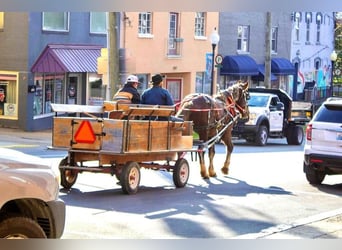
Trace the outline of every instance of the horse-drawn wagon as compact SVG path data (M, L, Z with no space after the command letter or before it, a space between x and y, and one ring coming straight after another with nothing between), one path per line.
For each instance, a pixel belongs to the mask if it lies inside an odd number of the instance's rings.
M164 169L173 173L173 181L176 187L184 187L188 180L190 171L188 161L183 157L189 152L196 152L199 157L201 176L205 179L216 176L213 163L215 153L214 144L220 140L226 145L226 158L221 169L223 174L228 174L231 154L233 150L232 136L231 131L238 118L247 119L249 114L247 105L248 91L248 82L239 82L212 97L205 94L192 94L185 97L178 107L168 106L160 106L111 102L104 102L103 106L51 104L53 110L56 114L53 123L53 131L52 146L56 148L65 148L69 153L60 163L59 167L61 174L61 185L66 188L70 188L75 184L78 174L85 171L114 174L120 182L124 193L131 194L138 192L141 167L155 170ZM208 148L209 154L209 174L205 167L204 153ZM193 136L193 131L198 133L200 141L194 143ZM174 119L173 115L180 116L184 119Z
M140 167L157 170L162 169L173 172L173 181L176 187L184 187L188 180L190 170L188 162L184 157L187 152L196 150L193 146L193 140L192 121L174 121L170 118L175 112L175 107L129 104L110 102L105 102L103 106L51 104L52 108L56 115L53 121L52 147L68 150L68 155L60 162L59 167L61 175L61 185L65 188L70 188L75 184L78 174L85 171L97 173L108 173L117 177L125 194L135 194L138 190L141 175ZM164 117L163 120L152 120L151 117Z

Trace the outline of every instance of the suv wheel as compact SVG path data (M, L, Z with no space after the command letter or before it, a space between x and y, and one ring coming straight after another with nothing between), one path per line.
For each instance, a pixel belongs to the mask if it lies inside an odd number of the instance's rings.
M310 184L317 184L317 185L322 183L326 175L324 172L315 170L312 167L304 165L305 172L306 176L306 178Z
M259 129L256 135L255 140L256 145L261 146L262 146L266 145L268 137L268 130L266 126L262 125L259 128Z

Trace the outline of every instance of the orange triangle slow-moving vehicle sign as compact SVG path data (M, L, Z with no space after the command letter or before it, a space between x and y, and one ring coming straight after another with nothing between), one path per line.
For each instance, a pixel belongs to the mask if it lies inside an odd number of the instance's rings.
M92 127L89 121L82 121L82 122L77 131L74 138L77 143L86 143L91 144L95 142L96 138Z

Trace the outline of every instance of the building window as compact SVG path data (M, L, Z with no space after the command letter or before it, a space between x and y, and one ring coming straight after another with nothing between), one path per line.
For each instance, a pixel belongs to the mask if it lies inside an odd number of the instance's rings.
M140 13L139 14L139 20L138 33L141 35L151 35L152 33L152 16L151 12L142 12Z
M246 25L239 25L238 28L238 33L237 46L237 50L240 51L245 52L249 52L249 33L250 27Z
M271 36L271 51L274 53L278 52L277 51L277 47L278 31L278 27L273 27L271 33L272 31Z
M148 77L150 76L147 74L137 74L137 76L139 80L139 84L137 89L140 94L142 94L144 90L148 88L149 84Z
M205 21L206 19L205 12L196 12L195 17L195 36L198 37L204 37L205 35Z
M106 85L103 84L101 76L95 73L89 73L88 78L88 88L87 92L88 98L87 104L90 105L103 105L104 101L106 97Z
M67 12L43 12L42 15L42 29L45 31L60 31L64 32L69 30L69 13Z
M317 13L316 18L317 29L316 30L316 44L320 44L320 39L321 29L322 19L322 15L321 13Z
M17 107L17 92L18 94L17 85L17 77L13 75L1 75L0 73L0 117L2 116L14 118L17 118L18 114Z
M4 27L4 12L0 12L0 31L3 31Z
M300 26L301 18L301 14L300 12L296 12L293 14L294 20L295 36L295 40L298 41L300 41Z
M320 69L322 65L322 61L321 58L315 58L314 61L314 66L316 71Z
M169 18L169 29L168 40L168 44L167 49L168 47L167 55L170 56L180 56L181 54L181 45L180 45L182 40L179 37L179 32L178 34L179 28L179 14L177 13L171 12Z
M195 92L198 93L205 93L210 94L210 80L206 81L206 72L196 72L196 79Z
M51 103L56 103L60 104L64 103L64 86L65 78L64 74L60 75L54 75L36 74L34 78L36 91L35 92L33 107L34 116L42 115L51 113L52 111L51 107Z
M305 19L306 18L305 22L306 20L306 44L310 44L310 25L312 21L312 14L311 12L307 12L306 15Z
M107 32L107 16L106 12L90 12L90 33L99 34L106 34Z

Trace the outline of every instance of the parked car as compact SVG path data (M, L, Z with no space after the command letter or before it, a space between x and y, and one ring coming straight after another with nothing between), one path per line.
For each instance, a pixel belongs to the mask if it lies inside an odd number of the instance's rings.
M41 158L25 154L15 150L4 148L0 148L0 238L20 239L24 238L60 238L63 234L65 223L65 203L59 197L59 182L57 172L52 169L52 167L45 163Z
M342 174L342 98L329 98L322 104L307 127L306 132L306 143L304 149L304 164L303 169L309 183L314 184L321 184L323 181L326 175Z

